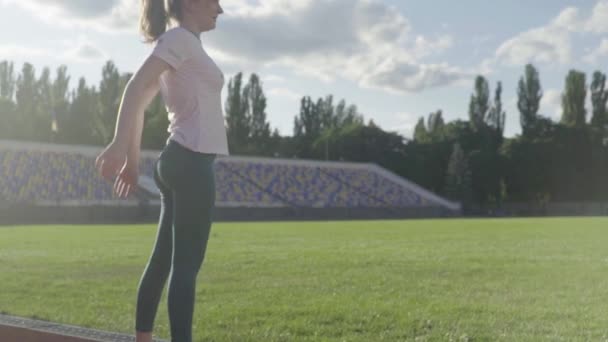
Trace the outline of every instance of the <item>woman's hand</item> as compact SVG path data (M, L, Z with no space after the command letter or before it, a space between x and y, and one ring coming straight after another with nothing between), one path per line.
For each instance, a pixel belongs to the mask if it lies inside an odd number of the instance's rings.
M95 162L95 166L101 176L106 180L111 182L115 181L115 177L124 170L127 159L127 149L113 140L98 156Z
M128 158L128 152L119 144L112 142L96 159L95 166L101 176L108 181L114 182L113 188L114 194L121 198L126 198L136 190L138 182L139 166L138 158Z
M122 168L115 181L113 189L116 195L121 198L127 198L131 194L137 189L139 169L139 165L137 161L132 161L128 157Z

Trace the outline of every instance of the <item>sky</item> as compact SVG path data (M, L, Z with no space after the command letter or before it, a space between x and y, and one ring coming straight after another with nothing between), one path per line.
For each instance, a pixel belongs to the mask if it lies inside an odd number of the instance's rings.
M225 11L218 19L216 29L202 34L202 45L226 75L226 80L241 71L247 79L253 72L260 76L268 101L267 116L272 129L278 129L281 135L292 135L294 118L298 114L300 100L304 95L316 99L333 93L335 103L342 99L356 105L367 121L371 119L383 129L410 137L419 118L439 109L443 111L445 120L467 119L468 104L476 75L482 75L488 79L492 93L500 80L503 86L503 104L507 113L505 135L510 137L520 133L519 114L516 105L516 87L527 63L533 63L539 71L544 94L539 114L558 120L561 116L560 100L568 70L575 69L586 72L588 84L594 71L608 72L605 61L608 56L608 0L494 0L230 0L219 0ZM0 60L13 61L18 71L25 62L33 63L38 76L44 67L50 67L53 77L58 66L66 64L73 88L83 76L88 84L99 85L103 65L111 59L121 72L134 72L150 53L153 47L143 43L137 28L140 0L0 0Z

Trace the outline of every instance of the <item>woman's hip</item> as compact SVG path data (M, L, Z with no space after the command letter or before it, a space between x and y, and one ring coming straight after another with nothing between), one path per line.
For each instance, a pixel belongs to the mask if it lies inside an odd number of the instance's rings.
M161 153L158 159L158 171L160 179L169 187L175 190L189 189L197 191L205 190L209 191L211 190L215 191L215 183L214 162L217 155L192 151L172 140L170 140Z

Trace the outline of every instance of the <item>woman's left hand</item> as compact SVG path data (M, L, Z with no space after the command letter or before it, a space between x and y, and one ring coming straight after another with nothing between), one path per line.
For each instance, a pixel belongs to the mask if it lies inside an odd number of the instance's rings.
M115 194L120 198L126 198L136 190L138 185L139 165L138 163L131 160L127 159L124 165L121 170L118 174L115 181L113 189Z

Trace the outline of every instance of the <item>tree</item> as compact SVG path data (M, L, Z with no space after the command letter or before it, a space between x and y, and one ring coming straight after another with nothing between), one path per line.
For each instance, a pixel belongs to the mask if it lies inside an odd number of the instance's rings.
M442 110L438 110L429 114L426 124L425 125L424 117L421 117L417 123L414 130L414 140L419 143L430 143L439 142L444 139L444 135L445 123L442 114Z
M553 179L556 172L561 172L562 167L556 166L559 154L556 153L556 143L539 139L527 139L523 137L518 137L505 142L501 149L503 157L505 158L504 177L507 188L509 193L508 197L510 201L519 202L532 202L538 204L544 200L551 197L551 185L559 183L554 183Z
M270 142L271 131L269 123L267 121L266 107L267 101L259 78L256 74L252 74L249 81L244 90L244 98L247 103L248 112L245 117L251 118L251 122L249 131L250 136L247 142L247 151L252 154L261 155L266 155Z
M72 101L67 119L64 123L65 127L60 137L71 144L79 144L98 145L102 144L103 137L95 134L94 119L96 117L97 105L97 93L95 87L88 87L83 76L79 81L77 89L72 92Z
M506 116L506 112L503 110L501 97L502 91L502 85L499 81L495 93L494 102L492 107L489 111L487 119L487 123L489 127L493 130L493 135L495 138L497 145L500 145L502 142L505 124Z
M242 80L243 74L240 72L230 80L228 86L228 94L225 105L227 126L227 131L229 147L232 153L240 153L245 150L247 141L250 135L251 119L248 115L249 111L247 98L247 94L242 94Z
M112 61L107 61L102 70L102 78L99 87L98 101L99 111L97 111L95 128L98 134L102 139L104 144L108 144L113 139L118 111L124 86L121 81L120 73Z
M428 118L427 125L429 135L432 141L439 141L443 140L443 136L445 124L442 114L442 110L438 110L435 112L430 113Z
M322 136L322 124L319 113L318 104L313 102L309 96L305 96L301 100L299 117L298 115L294 120L294 138L298 147L296 152L298 157L309 158L313 157L313 144L316 139Z
M67 118L70 104L69 91L68 92L70 78L67 74L67 67L63 65L57 68L55 80L53 82L51 90L52 103L51 116L55 122L54 126L55 130L54 134L59 136L62 129Z
M413 135L414 140L418 143L424 143L428 142L429 138L424 119L424 117L420 117L414 129L414 137Z
M34 135L34 124L38 109L36 104L38 100L37 87L35 72L33 65L29 63L25 63L20 74L17 79L16 86L16 126L15 128L17 137L24 139L31 139Z
M482 76L477 76L475 82L474 93L471 95L469 107L469 115L470 123L475 131L481 131L485 126L486 118L489 108L489 103L490 99L488 81Z
M12 101L14 96L15 88L14 66L12 62L2 61L0 64L0 98L5 100Z
M517 103L520 114L520 123L522 128L522 132L524 136L528 137L534 134L534 128L537 121L537 114L540 107L540 102L542 98L543 94L538 71L536 69L531 63L525 66L525 74L519 81L517 93L518 97Z
M332 154L335 160L342 160L362 162L373 162L389 169L396 170L401 166L400 157L404 150L403 138L399 134L392 132L385 132L371 121L366 125L358 123L354 123L337 128L334 134L327 135L323 138L330 139L332 147ZM324 146L324 141L320 139L314 143L314 147L319 147Z
M144 128L142 134L142 141L141 146L145 149L162 149L169 135L167 128L169 124L168 115L165 105L162 98L161 94L157 94L146 110L144 118Z
M498 151L502 142L505 114L502 108L501 96L502 86L499 81L493 106L490 101L490 91L488 83L484 77L478 76L475 82L474 92L471 96L469 107L470 124L473 132L471 142L467 148L472 176L472 189L474 202L484 205L491 201L498 205L500 200L501 168L501 158Z
M356 105L349 105L347 106L345 101L343 98L334 108L331 104L333 100L333 95L328 95L325 101L330 103L329 107L333 109L329 110L326 110L326 112L333 112L332 123L334 127L341 127L349 125L355 123L363 125L364 123L364 117L359 113Z
M353 119L352 117L348 117L346 105L346 101L343 99L335 106L334 111L335 128L336 127L343 126L343 125L352 123Z
M313 140L321 134L322 123L320 119L318 107L317 103L313 102L310 96L306 96L301 99L299 116L295 118L294 125L294 137L306 137Z
M0 121L3 123L0 126L0 139L9 139L14 137L15 129L15 120L16 116L15 109L15 105L13 99L14 96L15 82L13 62L9 63L8 61L2 61L0 64Z
M446 190L445 192L448 198L460 201L465 207L470 204L472 197L472 186L471 171L469 165L468 159L459 143L454 143L452 152L448 164L446 176Z
M604 125L608 123L607 116L607 110L608 92L605 87L606 85L606 75L600 72L601 71L596 71L593 75L593 79L590 88L593 111L591 125L602 130L604 129Z
M566 78L565 91L562 97L563 116L561 122L567 126L576 127L583 127L586 123L586 116L587 112L585 108L586 88L586 77L584 73L575 70L571 70Z
M347 107L346 116L347 117L343 120L338 122L338 126L341 126L353 124L361 124L361 126L364 122L364 118L363 114L359 113L358 108L357 106L353 104Z
M42 72L40 77L36 83L36 91L37 101L34 102L36 107L33 113L32 132L30 139L47 142L51 140L51 136L52 132L51 128L53 116L52 111L53 106L52 91L52 87L50 79L50 69L45 67Z
M300 108L300 114L294 120L294 143L296 147L295 154L300 157L313 158L323 158L327 160L331 159L332 151L331 145L332 141L331 136L335 135L340 129L354 125L365 126L364 116L358 112L356 105L347 105L345 100L341 100L336 107L333 103L333 95L328 95L324 98L320 98L315 102L308 96L302 97ZM372 122L369 126L373 126Z

